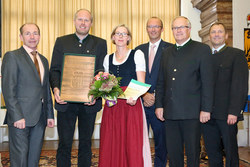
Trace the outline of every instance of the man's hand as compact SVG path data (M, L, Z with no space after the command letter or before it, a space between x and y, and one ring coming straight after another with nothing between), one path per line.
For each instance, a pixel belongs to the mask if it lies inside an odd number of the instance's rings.
M157 118L162 121L166 121L165 120L163 116L163 108L156 108L155 113Z
M24 129L25 127L25 119L20 119L22 120L19 120L15 122L14 123L14 127L18 128L19 129Z
M227 123L228 125L232 125L236 123L237 121L237 116L230 114L228 114Z
M145 107L150 107L154 105L155 101L155 97L153 93L147 93L143 95L143 98L144 102L143 103Z
M53 90L55 99L57 103L62 104L67 104L67 102L66 102L60 98L60 91L56 86Z
M200 121L201 123L205 123L209 121L210 119L210 112L201 111L200 114Z
M90 98L91 99L90 102L87 102L83 104L86 105L90 106L95 104L96 103L96 99L93 98L93 95L91 95Z
M53 128L55 123L54 120L55 119L47 119L47 127L52 128Z
M131 97L128 99L127 99L126 103L132 106L134 106L136 104L136 100L132 100L134 99Z

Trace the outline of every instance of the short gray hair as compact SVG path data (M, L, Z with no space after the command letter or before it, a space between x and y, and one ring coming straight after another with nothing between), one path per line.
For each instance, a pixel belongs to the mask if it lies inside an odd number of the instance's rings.
M183 16L178 16L174 18L172 22L172 26L173 28L173 24L176 19L182 18L186 20L188 24L188 27L191 28L191 23L187 17Z

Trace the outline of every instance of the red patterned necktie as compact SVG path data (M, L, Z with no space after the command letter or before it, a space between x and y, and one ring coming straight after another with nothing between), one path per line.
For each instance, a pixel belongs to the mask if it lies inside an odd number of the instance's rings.
M151 72L152 67L155 56L155 53L154 48L157 46L153 44L153 46L152 44L150 48L149 61L149 72Z
M219 51L216 50L214 50L213 54L215 54Z
M40 80L41 81L40 69L39 66L37 58L37 51L32 51L31 54L33 55L35 67L36 67Z

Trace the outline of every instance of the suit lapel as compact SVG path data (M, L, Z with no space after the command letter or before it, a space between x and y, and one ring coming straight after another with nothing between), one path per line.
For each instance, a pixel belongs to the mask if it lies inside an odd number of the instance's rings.
M49 67L47 67L47 64L45 60L42 56L41 54L38 54L43 65L44 70L43 81L42 86L44 84L46 76L44 75L48 74L48 71L47 71Z
M29 55L23 47L21 47L21 52L25 58L25 59L31 68L34 73L34 74L40 83L40 80L37 70L33 61L30 57Z
M142 51L143 51L145 57L146 67L146 73L149 73L148 65L149 61L148 58L149 60L149 43L147 43L143 49Z

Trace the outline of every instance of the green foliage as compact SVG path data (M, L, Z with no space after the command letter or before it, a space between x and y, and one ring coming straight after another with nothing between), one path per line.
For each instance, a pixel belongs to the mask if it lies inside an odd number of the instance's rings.
M107 73L99 72L94 78L92 83L90 87L90 90L88 94L89 96L92 95L93 95L93 98L103 97L103 98L107 97L116 98L123 93L122 89L120 87L120 80L122 79L121 77L117 77L117 78L112 74Z

